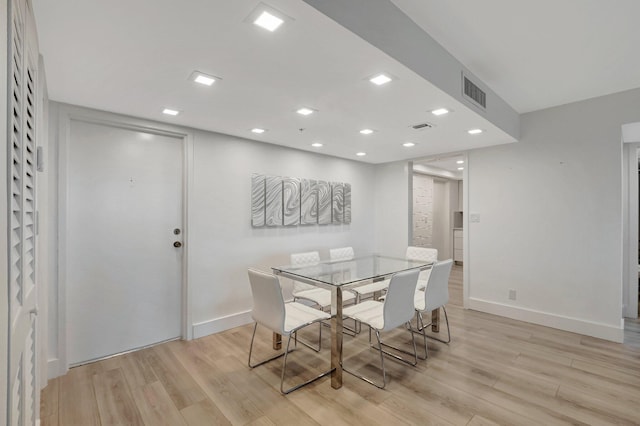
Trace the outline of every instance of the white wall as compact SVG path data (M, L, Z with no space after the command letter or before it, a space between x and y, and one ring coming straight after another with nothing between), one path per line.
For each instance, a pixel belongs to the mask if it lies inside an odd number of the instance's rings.
M465 214L465 225L469 230L469 307L594 336L620 341L622 337L621 309L622 291L622 166L621 125L639 119L640 89L525 114L521 118L521 143L472 151L469 155L469 214ZM480 215L480 223L469 223L468 216L475 213ZM508 300L509 288L517 291L517 301Z
M250 311L251 296L246 273L248 266L268 267L289 263L289 253L320 250L322 258L328 258L328 248L352 245L357 253L372 253L374 245L374 217L372 209L375 194L374 167L370 165L203 131L193 131L194 152L189 231L189 283L191 288L192 310L195 337L220 330L234 324L233 316ZM253 173L327 180L350 183L352 187L352 221L351 225L301 226L286 228L252 228L250 224L251 202L250 177ZM406 226L401 233L406 237Z
M369 253L375 251L375 223L376 175L374 166L362 163L248 140L226 135L190 129L56 103L50 106L51 140L67 138L63 124L70 113L137 126L186 132L193 152L188 161L187 172L190 176L188 190L188 278L190 297L191 325L194 338L250 322L251 295L246 272L249 266L257 266L268 270L270 266L288 264L290 253L319 249L322 257L327 258L329 248L351 245L357 253ZM348 225L303 226L284 228L251 228L251 177L252 173L297 177L350 183L352 187L352 223ZM49 294L49 355L51 376L64 373L64 347L64 309L65 293L64 282L53 282ZM399 232L406 241L406 218ZM60 182L64 184L64 170L59 170ZM60 216L65 217L64 205L60 204ZM54 142L52 152L57 148Z
M412 223L410 219L412 212L411 184L413 167L411 162L400 162L375 165L375 177L374 186L375 196L373 213L375 217L374 226L376 252L404 257L412 232Z

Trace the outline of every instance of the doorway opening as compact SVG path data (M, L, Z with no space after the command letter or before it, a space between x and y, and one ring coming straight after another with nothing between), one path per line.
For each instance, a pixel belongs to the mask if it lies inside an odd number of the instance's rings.
M439 260L452 258L458 265L463 263L463 173L466 161L466 155L458 153L417 160L413 161L412 220L410 243L415 246L437 248Z

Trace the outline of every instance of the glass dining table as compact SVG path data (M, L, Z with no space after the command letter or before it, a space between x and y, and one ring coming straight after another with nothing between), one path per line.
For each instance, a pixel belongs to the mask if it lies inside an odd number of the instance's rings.
M331 290L331 366L332 370L331 379L331 386L336 389L342 387L342 373L341 358L343 339L343 317L342 313L343 299L343 291L372 282L388 279L395 273L411 269L427 270L431 268L433 262L419 261L374 254L346 260L332 261L325 261L309 265L272 267L274 274L311 285ZM279 336L274 335L274 348L277 344Z

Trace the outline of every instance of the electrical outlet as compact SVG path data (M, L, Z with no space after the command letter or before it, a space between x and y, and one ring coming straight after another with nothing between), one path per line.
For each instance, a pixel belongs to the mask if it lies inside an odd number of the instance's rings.
M514 289L510 289L509 292L509 299L512 300L516 300L516 290Z

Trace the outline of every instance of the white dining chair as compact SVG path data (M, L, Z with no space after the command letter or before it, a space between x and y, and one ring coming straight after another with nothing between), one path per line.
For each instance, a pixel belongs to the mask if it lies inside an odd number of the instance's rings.
M356 298L355 303L359 303L362 298L379 291L383 291L387 289L389 282L388 280L384 281L379 281L348 289L355 294ZM353 247L344 247L342 248L330 249L330 260L333 261L349 260L355 257Z
M406 259L410 260L428 262L437 262L438 258L438 250L434 248L421 247L413 246L408 246L405 255ZM426 285L428 281L431 270L429 269L421 272L419 277L417 287L422 290Z
M354 319L368 326L375 331L380 357L382 372L382 384L377 383L373 380L348 369L343 366L343 370L361 379L382 389L386 386L386 372L383 359L385 354L410 365L416 366L418 359L414 335L410 323L415 311L414 304L414 296L419 272L418 268L397 273L392 276L384 302L369 300L343 309L343 315ZM382 349L382 345L388 346L380 340L380 332L391 330L404 324L406 324L412 338L413 352L414 361L412 362L402 357Z
M313 378L284 390L284 384L288 355L290 351L291 337L297 335L298 330L313 324L331 318L329 314L300 303L293 302L285 303L278 279L275 275L249 268L248 273L253 299L252 317L255 323L249 350L248 367L254 368L276 359L284 355L281 377L280 390L282 394L287 394L299 388L331 373L332 370L328 370ZM259 324L280 335L288 337L285 351L265 360L252 364L251 360L256 331Z
M301 299L310 301L318 306L322 310L331 306L331 291L323 288L321 288L294 280L292 293L294 300ZM320 256L316 250L311 252L299 253L291 254L290 259L291 266L296 266L301 267L314 265L320 263ZM343 303L355 300L355 294L348 292L343 292Z
M414 305L416 311L418 331L422 333L424 339L425 351L425 360L428 356L427 337L448 344L451 340L450 329L445 305L449 302L448 282L453 262L452 258L447 260L438 262L433 265L428 281L424 290L418 290L415 292ZM426 330L431 324L424 324L422 313L429 312L441 308L443 309L447 330L447 339L445 340L426 334Z
M321 288L294 280L293 283L293 293L294 301L299 300L306 300L312 303L319 309L324 311L331 306L331 291L325 288ZM304 267L312 266L318 264L320 260L319 252L313 250L312 252L296 253L290 255L290 260L291 266ZM343 293L343 304L349 302L355 301L355 294L347 291ZM317 349L321 350L322 334L322 329L320 329ZM303 340L300 340L301 343L315 350L311 345ZM345 329L354 333L354 330Z

